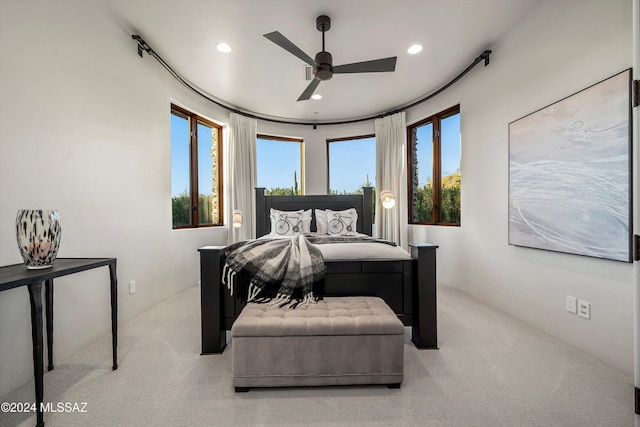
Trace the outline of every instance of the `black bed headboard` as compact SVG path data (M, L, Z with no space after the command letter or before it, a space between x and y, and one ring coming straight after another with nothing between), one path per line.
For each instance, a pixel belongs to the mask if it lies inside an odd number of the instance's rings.
M358 218L356 227L357 231L368 235L372 235L372 225L373 221L372 214L372 187L363 187L363 195L315 195L293 196L265 196L265 188L256 188L256 238L270 233L270 208L285 211L293 211L301 209L320 209L343 210L351 208L355 208L358 214ZM316 231L315 216L314 211L311 226L311 231Z

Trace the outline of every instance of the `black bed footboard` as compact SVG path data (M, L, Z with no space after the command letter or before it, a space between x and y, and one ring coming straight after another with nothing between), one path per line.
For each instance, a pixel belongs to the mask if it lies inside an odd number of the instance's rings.
M383 299L393 310L404 324L412 327L412 340L418 348L437 349L436 274L436 245L426 244L410 244L412 259L402 260L368 260L328 261L324 287L324 296L377 296ZM201 318L202 354L222 353L226 345L226 333L231 327L244 305L222 285L221 280L224 246L207 246L199 249L201 278Z
M222 257L225 246L206 246L197 250L200 252L201 302L201 328L202 354L222 353L226 345L226 329L223 323L222 311L223 309L223 293L221 280L222 266Z
M413 322L412 287L415 264L415 259L405 260L351 260L326 262L327 269L324 284L323 296L376 296L382 298L396 314L405 326L411 326Z

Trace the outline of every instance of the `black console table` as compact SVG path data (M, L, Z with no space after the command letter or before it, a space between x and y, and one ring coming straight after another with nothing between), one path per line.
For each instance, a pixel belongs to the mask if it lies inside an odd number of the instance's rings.
M57 258L51 268L30 270L22 264L0 267L0 291L6 290L26 285L29 291L31 315L35 391L37 410L37 422L36 427L44 426L42 407L43 397L43 376L44 372L43 351L42 285L45 285L46 316L48 359L48 370L53 370L53 282L55 278L108 265L110 276L111 310L112 334L113 370L117 369L117 291L116 258Z

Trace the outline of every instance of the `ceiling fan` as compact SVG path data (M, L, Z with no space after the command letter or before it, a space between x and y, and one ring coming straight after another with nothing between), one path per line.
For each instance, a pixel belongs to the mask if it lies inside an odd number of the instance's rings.
M397 57L392 57L374 60L341 65L337 66L333 66L332 56L329 52L325 51L325 44L324 35L331 27L331 18L325 15L317 16L316 23L316 28L322 32L322 51L317 53L314 60L276 30L263 36L312 66L315 77L296 101L308 100L314 92L321 81L332 79L333 74L346 73L391 72L395 71L395 66Z

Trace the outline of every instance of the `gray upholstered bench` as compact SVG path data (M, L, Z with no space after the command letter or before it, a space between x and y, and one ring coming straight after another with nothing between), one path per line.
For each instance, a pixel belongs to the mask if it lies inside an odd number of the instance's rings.
M252 303L246 305L232 327L232 382L236 391L247 391L251 387L311 386L329 385L384 384L391 388L398 388L403 380L404 334L403 324L382 299L375 297L328 297L317 303L299 307L293 310Z

